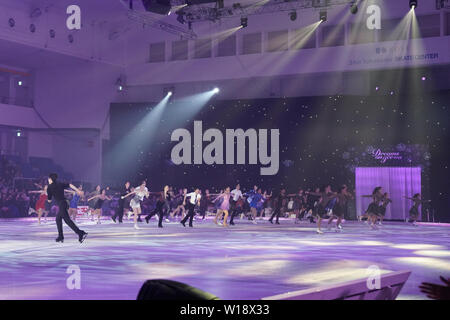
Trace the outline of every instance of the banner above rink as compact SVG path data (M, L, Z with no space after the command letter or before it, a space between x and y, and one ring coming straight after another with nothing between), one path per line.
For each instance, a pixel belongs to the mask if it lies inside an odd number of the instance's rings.
M314 48L294 51L275 52L247 55L240 55L238 60L236 56L226 57L220 57L220 64L216 58L179 61L175 63L166 63L139 64L128 67L128 83L135 85L150 85L164 83L180 83L194 81L212 81L266 77L299 75L316 73L339 72L366 70L392 69L410 67L423 67L450 63L450 53L448 49L450 42L450 37L435 37L429 38L406 40L377 42L364 44ZM146 74L156 73L159 77L151 77ZM209 72L198 72L199 68L211 71Z
M414 48L411 43L407 43L400 45L396 42L390 43L379 43L368 48L362 48L350 52L347 62L347 68L352 69L363 69L399 67L412 66L422 66L448 62L449 60L449 55L447 50L439 45L439 43L430 42L426 47ZM415 41L423 41L421 40L412 40Z

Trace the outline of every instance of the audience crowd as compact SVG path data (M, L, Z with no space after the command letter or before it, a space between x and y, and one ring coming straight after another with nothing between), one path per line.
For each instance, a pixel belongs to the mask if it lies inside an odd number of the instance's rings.
M15 186L15 179L23 177L19 166L15 164L4 156L0 156L0 217L20 217L26 215L29 207L30 198L24 188L19 188Z

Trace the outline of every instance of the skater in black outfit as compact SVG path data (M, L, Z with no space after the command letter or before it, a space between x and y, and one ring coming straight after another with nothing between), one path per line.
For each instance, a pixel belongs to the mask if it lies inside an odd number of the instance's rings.
M71 189L78 193L82 192L72 184L63 183L57 182L57 173L51 173L48 179L49 185L47 190L49 203L53 199L56 201L59 208L59 210L56 216L56 223L58 231L58 236L55 241L58 242L63 242L64 240L62 224L62 219L76 234L77 232L79 238L79 242L82 243L85 239L87 237L87 233L82 230L80 230L70 218L68 212L68 203L65 197L64 192L65 189Z
M172 199L171 194L169 191L169 187L167 184L164 188L163 192L160 193L160 196L157 201L155 210L153 210L150 214L145 217L146 222L149 223L149 220L156 214L160 215L159 216L158 228L163 228L162 223L163 217L169 212L170 208L170 203Z
M118 207L115 212L111 219L116 223L116 219L118 219L118 222L121 223L123 222L124 208L126 203L126 199L124 198L122 198L131 192L130 187L130 183L128 180L125 184L125 186L120 195L118 203Z
M293 207L293 211L295 215L295 223L298 223L302 219L305 214L306 210L306 195L304 195L303 189L299 189L298 193L294 195L293 196L293 202L294 200Z
M331 186L330 185L326 185L321 188L319 193L307 192L308 195L311 195L320 197L316 208L317 226L317 231L315 231L319 234L323 234L322 230L321 229L321 222L323 219L328 217L327 207L330 202L337 197L337 193L332 192L331 190Z
M286 202L286 198L287 198L286 194L286 190L283 188L275 199L274 207L274 211L272 215L268 221L273 224L273 220L275 216L276 218L276 224L280 224L279 221L279 217L281 213L281 209L282 209Z
M361 197L372 198L372 202L369 205L365 213L368 217L368 220L372 229L377 229L376 225L375 224L378 218L379 212L380 214L382 199L383 201L384 193L382 187L380 186L381 187L377 187L373 190L372 195L364 195Z
M378 224L381 225L382 225L383 219L384 219L387 207L392 201L389 197L388 193L384 193L382 203L379 212L378 216L379 220Z
M337 195L337 200L335 205L333 209L333 213L329 220L328 224L330 225L333 221L333 217L337 217L336 226L336 231L340 231L342 228L341 222L344 217L347 206L349 200L353 198L353 194L349 193L346 185L342 185L339 189Z
M185 224L189 218L189 227L193 227L193 218L195 214L194 210L196 205L198 205L201 198L200 190L197 188L195 191L184 195L183 205L188 209L188 213L180 223L185 227ZM189 198L188 202L185 198Z
M411 198L409 197L405 197L406 199L411 200L413 201L413 205L409 211L409 219L408 221L412 223L415 226L417 226L417 222L419 215L419 208L422 203L431 202L431 200L422 200L421 195L418 193Z
M320 196L311 195L309 190L305 192L306 200L306 213L307 211L306 217L309 219L310 223L315 223L317 222L313 219L316 217L318 208L317 206L319 202L320 198ZM315 191L316 194L320 192L320 188L316 188Z
M209 204L210 198L209 190L207 188L205 191L205 194L201 197L200 202L199 208L200 210L200 215L202 216L202 220L204 220L206 216L206 212Z
M230 225L234 225L234 218L239 211L239 209L237 205L239 200L243 198L244 200L242 191L240 189L240 184L237 184L235 188L231 192L232 197L230 200Z

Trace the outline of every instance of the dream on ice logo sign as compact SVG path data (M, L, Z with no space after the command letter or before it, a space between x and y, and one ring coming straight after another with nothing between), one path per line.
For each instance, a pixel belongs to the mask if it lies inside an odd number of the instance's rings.
M374 149L372 152L372 156L381 163L386 163L386 161L391 160L402 160L403 157L401 156L400 152L384 152L380 149Z
M259 163L265 167L260 168L260 175L274 175L278 173L279 167L279 129L270 129L270 151L269 148L269 130L265 129L249 129L245 131L242 129L226 129L225 138L225 147L223 134L219 129L211 128L207 130L203 133L202 126L202 121L194 121L194 136L192 141L191 133L186 129L182 128L174 130L171 135L171 141L179 142L173 148L171 152L171 159L173 163L177 165L184 164L192 164L199 165L204 163L208 165L219 164L226 164L230 165L235 164L235 150L237 158L236 164L246 164L247 146L246 141L248 141L248 164L254 165ZM203 150L203 142L209 142L209 143ZM193 162L192 159L192 142L193 144ZM224 160L224 148L226 151L226 156Z

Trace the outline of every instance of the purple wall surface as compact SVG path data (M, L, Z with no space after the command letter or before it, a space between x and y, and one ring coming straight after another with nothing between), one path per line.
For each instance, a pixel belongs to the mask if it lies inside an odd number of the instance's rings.
M408 212L413 202L404 198L411 197L416 193L421 193L421 167L358 167L355 171L356 201L356 209L358 214L363 214L372 200L371 198L363 198L362 195L370 195L375 187L381 186L385 193L386 191L393 202L387 207L385 219L403 220L410 215Z

